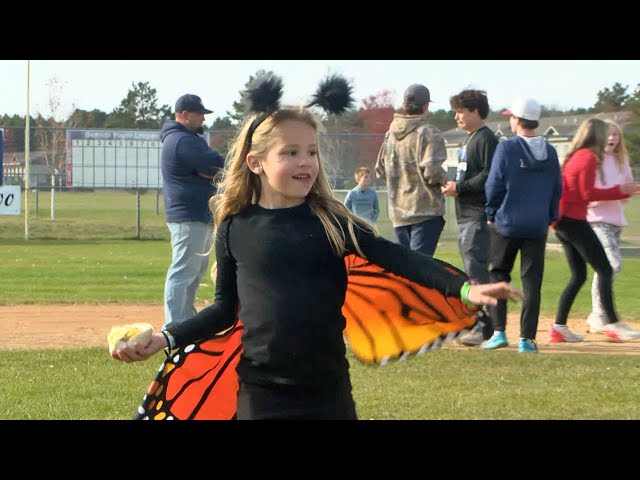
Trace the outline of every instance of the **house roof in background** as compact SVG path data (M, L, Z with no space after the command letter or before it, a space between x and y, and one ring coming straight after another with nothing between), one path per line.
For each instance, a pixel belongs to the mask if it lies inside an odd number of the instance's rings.
M572 115L548 117L544 117L539 120L539 126L536 131L542 135L547 135L565 137L573 137L575 134L579 125L585 120L589 118L594 117L613 120L623 126L631 121L632 111L619 111L617 112L604 112L596 114L591 113L576 115ZM510 129L509 121L506 115L504 120L489 122L485 124L493 131L504 136L509 136L513 135ZM450 144L460 143L466 137L467 133L459 128L455 128L443 132L446 142Z

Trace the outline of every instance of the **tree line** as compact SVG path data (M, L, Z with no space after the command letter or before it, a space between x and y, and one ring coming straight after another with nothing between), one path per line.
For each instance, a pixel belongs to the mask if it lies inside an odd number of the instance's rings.
M38 114L30 119L31 125L42 130L76 128L115 129L159 129L166 120L172 118L174 113L171 105L159 105L156 89L147 82L133 82L126 95L117 107L110 113L97 109L90 110L76 109L65 119L57 120L61 103L60 95L61 89L60 83L54 78L50 82L49 116ZM632 112L632 119L625 131L625 136L633 164L638 164L640 147L640 83L630 92L629 87L617 82L597 92L597 102L591 107L563 111L543 105L542 117L584 114L628 110ZM380 134L387 130L395 112L392 93L386 89L362 99L362 107L350 110L338 117L324 118L328 132L348 132ZM211 125L204 125L211 132L233 132L245 116L245 105L240 90L239 99L233 103L232 110L214 119ZM429 122L443 131L456 128L453 110L440 109L429 112ZM41 133L33 138L36 148L41 147L45 150L59 143L62 137L52 139L53 133ZM5 114L0 118L0 127L24 127L26 118L18 115L9 116ZM257 78L271 74L271 71L259 70L245 83L245 88ZM499 111L491 111L487 120L494 121L503 118Z

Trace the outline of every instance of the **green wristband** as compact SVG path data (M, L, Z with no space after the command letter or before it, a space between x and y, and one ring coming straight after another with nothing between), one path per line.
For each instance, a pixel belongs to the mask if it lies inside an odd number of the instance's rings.
M461 288L460 293L461 300L462 300L465 305L470 306L475 306L475 304L469 300L468 295L472 285L471 283L465 282Z

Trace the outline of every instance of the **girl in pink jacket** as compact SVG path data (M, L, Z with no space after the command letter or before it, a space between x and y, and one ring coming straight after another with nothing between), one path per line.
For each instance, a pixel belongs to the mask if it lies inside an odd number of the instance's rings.
M622 257L620 249L620 241L622 228L628 224L624 214L624 205L628 200L603 200L590 202L587 209L587 220L596 234L604 249L613 270L613 282L621 271L622 263ZM622 130L618 124L611 120L605 120L608 126L608 136L603 159L595 179L595 187L599 189L609 188L615 186L634 181ZM587 320L589 333L605 333L604 311L598 288L598 276L597 271L593 277L591 292L592 300L592 311Z
M620 322L614 306L612 287L613 277L613 270L601 242L587 220L587 208L590 202L605 200L621 200L640 192L639 186L632 182L618 184L608 188L595 188L596 172L601 166L608 139L608 124L597 118L589 118L581 124L573 140L562 169L562 195L560 201L560 217L555 226L555 232L563 247L571 272L571 276L561 295L555 321L550 333L550 342L582 342L583 337L570 331L567 326L567 319L572 306L579 291L586 280L586 263L590 264L598 275L597 286L605 315L604 333L614 341L627 341L640 337L640 332L632 329Z

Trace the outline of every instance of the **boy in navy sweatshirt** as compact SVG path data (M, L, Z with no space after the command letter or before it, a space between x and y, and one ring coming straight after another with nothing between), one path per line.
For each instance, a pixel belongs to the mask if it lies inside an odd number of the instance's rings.
M488 178L485 185L487 222L490 226L490 281L509 280L518 251L521 258L521 278L525 296L522 305L518 351L522 353L537 353L536 337L541 298L541 289L545 260L545 252L549 225L558 218L559 204L562 189L560 165L556 151L545 139L535 133L541 113L540 103L528 97L514 103L511 109L501 112L510 116L511 130L516 136L499 144L494 154ZM481 345L482 349L490 350L507 346L508 342L505 333L507 310L506 302L498 301L497 305L490 308L494 333L492 337Z

